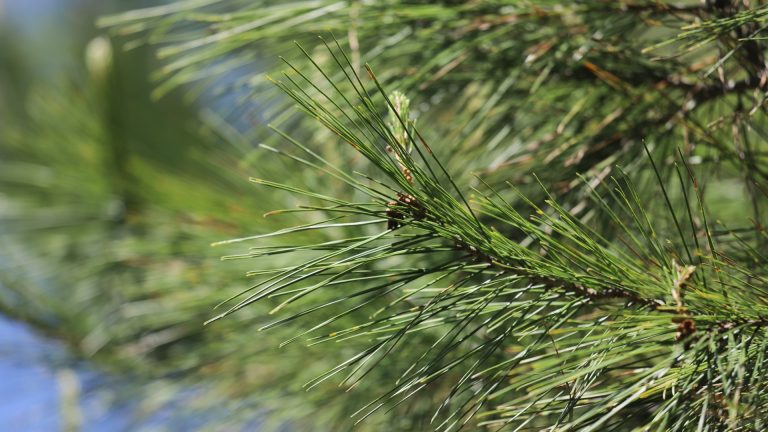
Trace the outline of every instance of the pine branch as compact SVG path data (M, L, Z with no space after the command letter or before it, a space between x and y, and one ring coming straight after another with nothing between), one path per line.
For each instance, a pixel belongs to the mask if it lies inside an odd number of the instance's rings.
M287 332L287 343L308 338L310 343L347 359L307 385L318 389L337 377L345 390L364 389L373 401L355 414L356 421L403 404L419 404L434 412L419 425L445 431L473 424L499 428L703 430L722 428L760 430L765 421L761 371L766 365L766 236L759 223L765 197L762 193L765 126L764 6L738 2L526 2L512 1L427 4L391 0L347 6L344 2L189 2L112 19L108 24L164 44L160 52L166 64L158 95L181 85L210 82L210 76L235 76L257 61L252 45L263 41L264 51L288 56L289 73L276 80L280 88L325 130L320 132L286 112L288 104L276 97L267 109L281 130L299 131L282 143L260 147L332 182L301 187L264 180L255 182L302 198L302 207L274 213L319 212L317 217L269 237L327 233L274 246L261 245L234 258L290 257L292 263L253 271L259 282L230 302L216 320L265 302L278 317L260 328ZM722 186L717 174L746 184L754 223L727 228L711 190ZM350 34L348 57L339 41L331 49L316 33ZM237 83L260 95L264 86L249 72ZM362 57L376 62L378 75L359 76ZM419 129L404 109L402 94L413 97ZM302 48L289 56L288 41L297 40ZM389 98L386 88L403 92Z
M549 336L584 323L575 316L596 313L617 318L606 321L605 335L595 341L609 345L612 352L618 349L613 326L644 335L624 347L626 354L596 357L592 345L568 345L568 360L558 369L568 378L548 380L541 391L518 396L529 408L487 411L502 420L482 422L489 426L512 421L533 406L541 414L559 414L558 425L598 427L626 410L645 409L634 402L641 394L657 393L674 381L695 392L708 369L689 368L688 364L710 349L711 338L748 332L763 334L765 308L754 305L763 289L728 272L724 277L719 259L701 261L695 268L676 265L677 256L661 245L632 185L624 177L613 193L620 200L608 205L597 195L594 203L603 208L633 246L621 251L549 198L544 208L520 196L535 211L527 218L507 202L492 188L476 200L482 219L440 184L448 183L460 191L447 172L428 168L441 165L410 119L399 117L400 130L380 116L375 97L389 107L390 115L400 114L371 72L372 91L367 89L346 56L329 48L329 53L344 70L359 101L351 102L336 83L328 82L331 92L319 91L330 106L303 91L298 81L290 77L276 83L306 111L371 161L390 180L383 190L373 185L364 185L383 211L263 181L270 186L336 203L330 214L342 208L380 218L369 221L390 227L380 232L346 240L305 264L279 270L263 287L216 318L222 318L256 301L288 295L274 311L285 308L330 286L354 284L362 279L351 276L367 267L373 278L386 277L390 281L299 312L265 327L275 327L363 295L371 298L310 328L299 337L329 326L340 317L384 301L384 306L372 316L391 310L390 315L315 339L315 343L366 336L375 341L370 347L311 383L311 387L345 370L349 373L342 383L354 387L389 357L408 335L446 327L432 347L422 353L416 365L403 373L393 388L359 412L362 420L386 404L397 405L479 355L448 394L463 395L470 382L483 389L448 412L438 428L452 429L472 419L488 401L531 385L526 381L511 384L505 392L496 391L502 379L528 362L562 356L563 347L548 351ZM458 253L458 262L451 260L420 272L375 270L375 264L403 254L439 254L447 249L423 244L435 241ZM608 384L613 380L623 382L619 390L592 397L582 405L571 401L581 399L534 399L565 386ZM661 398L654 401L663 408L652 422L667 421L672 412L679 416L689 408ZM449 272L388 303L387 298L427 274L440 274L450 268ZM611 367L626 361L643 363L642 372L619 379ZM499 348L515 340L527 340L522 354L505 359ZM524 241L512 241L486 222L485 217L510 226ZM448 287L431 293L431 286L444 277L459 278ZM700 284L719 279L724 298ZM756 291L730 292L729 284L746 284ZM476 339L474 347L458 355L457 347ZM487 339L477 339L481 331L504 330ZM422 233L398 241L402 229ZM361 191L363 183L353 178L341 179ZM289 287L318 278L318 282L286 292ZM385 200L381 196L399 190L396 199ZM617 211L631 216L630 223L623 222ZM404 302L415 306L400 311L396 310ZM311 80L294 66L300 80ZM358 131L349 130L342 119L348 120ZM592 359L594 366L581 366L585 359ZM409 146L416 150L418 159L406 151ZM626 305L636 306L634 317ZM589 375L591 384L580 384ZM560 407L548 412L545 406ZM334 103L333 90L340 99Z

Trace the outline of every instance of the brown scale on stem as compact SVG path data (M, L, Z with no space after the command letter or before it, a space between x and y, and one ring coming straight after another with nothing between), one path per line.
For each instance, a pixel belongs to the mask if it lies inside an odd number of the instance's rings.
M684 304L684 291L688 280L695 270L695 266L686 266L680 265L673 260L673 265L676 274L673 283L672 292L672 296L676 304L676 312L684 317L673 319L673 322L677 323L676 340L681 341L692 335L696 330L695 322L690 318L690 314Z
M386 215L387 219L387 229L392 230L404 226L406 220L423 220L427 215L426 208L412 195L405 193L397 192L397 200L390 201L387 205Z

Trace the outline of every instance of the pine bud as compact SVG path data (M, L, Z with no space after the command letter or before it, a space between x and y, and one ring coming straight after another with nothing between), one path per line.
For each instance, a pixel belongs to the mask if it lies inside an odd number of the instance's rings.
M88 71L93 78L97 80L102 80L106 77L112 65L113 59L113 54L110 40L104 36L98 36L90 41L86 46L85 55L85 61Z

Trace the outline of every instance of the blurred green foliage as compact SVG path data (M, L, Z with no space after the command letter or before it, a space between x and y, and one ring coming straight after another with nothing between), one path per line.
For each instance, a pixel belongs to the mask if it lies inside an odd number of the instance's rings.
M37 331L66 342L73 352L105 371L134 379L147 416L192 387L198 394L178 409L192 414L223 408L227 415L200 419L209 429L243 428L257 420L277 427L288 422L331 430L350 415L355 404L343 396L344 390L329 382L323 390L305 394L298 386L331 368L350 355L349 349L337 351L292 345L275 352L277 345L294 335L290 330L254 334L253 323L268 312L262 307L252 309L231 320L206 327L202 324L217 313L213 307L247 287L246 271L254 270L250 262L238 261L221 262L220 257L241 250L210 244L235 237L272 232L282 225L307 219L292 214L264 218L263 210L295 207L296 199L247 182L252 172L274 177L290 174L295 182L315 187L328 182L254 147L256 140L229 125L215 94L191 102L184 89L154 99L152 74L158 67L150 47L123 49L125 41L105 39L90 23L109 6L95 5L47 30L55 42L30 51L24 48L33 45L9 25L0 26L0 112L4 122L0 132L0 313L30 323ZM273 266L286 266L296 258L277 256L269 259ZM308 232L306 238L327 239L338 234ZM57 50L55 58L46 63L47 50ZM394 419L407 429L412 419ZM261 244L278 244L278 240L266 239ZM40 63L51 70L35 70ZM173 423L162 427L174 431Z

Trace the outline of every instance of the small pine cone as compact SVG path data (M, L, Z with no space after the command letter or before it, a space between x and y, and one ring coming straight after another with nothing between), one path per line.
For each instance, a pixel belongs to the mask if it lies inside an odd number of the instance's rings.
M677 327L676 338L677 341L680 341L695 333L696 329L695 323L692 319L688 318L683 320L679 323Z

